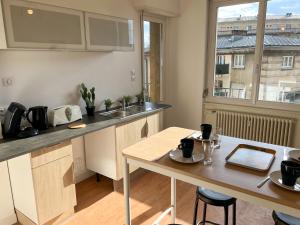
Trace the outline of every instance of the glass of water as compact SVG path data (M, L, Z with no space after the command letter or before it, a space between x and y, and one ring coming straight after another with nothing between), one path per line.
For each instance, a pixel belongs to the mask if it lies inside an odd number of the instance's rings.
M211 165L213 161L212 159L212 155L214 150L214 142L211 140L203 140L202 142L204 153L204 165Z
M222 128L218 127L214 128L212 136L212 139L214 143L214 148L220 148L221 144L221 138L222 132Z

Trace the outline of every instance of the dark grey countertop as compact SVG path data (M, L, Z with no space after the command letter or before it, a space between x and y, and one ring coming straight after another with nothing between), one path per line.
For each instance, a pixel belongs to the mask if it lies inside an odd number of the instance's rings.
M4 140L0 140L0 162L22 155L38 150L42 148L47 147L58 144L66 140L72 139L93 132L112 126L120 124L141 118L171 107L170 105L164 104L152 104L153 110L144 112L121 119L112 119L100 115L97 111L94 117L83 116L82 122L88 125L84 128L78 129L68 129L66 125L58 126L54 128L50 128L47 130L36 136L24 139Z

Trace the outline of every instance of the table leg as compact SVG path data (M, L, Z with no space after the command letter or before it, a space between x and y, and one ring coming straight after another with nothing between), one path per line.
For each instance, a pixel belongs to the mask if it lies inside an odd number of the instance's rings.
M129 165L128 165L126 157L123 157L123 167L124 165L123 172L123 176L124 194L125 212L125 225L131 225L130 205L130 196L129 191L130 187L129 171Z
M171 215L171 222L174 223L175 223L176 217L176 179L172 177L171 178L171 204L172 208Z

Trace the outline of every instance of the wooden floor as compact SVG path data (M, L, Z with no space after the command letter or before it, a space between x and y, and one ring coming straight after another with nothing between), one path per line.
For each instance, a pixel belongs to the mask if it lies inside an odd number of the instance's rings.
M123 197L122 193L117 192L113 192L113 186L112 181L106 178L102 178L98 184L94 176L76 185L78 204L76 208L76 214L63 223L65 225L124 225L124 214ZM170 200L170 179L160 175L152 173L147 173L136 179L131 183L132 211L133 225L147 225L152 223L162 211L168 207ZM271 217L271 210L265 209L242 201L238 201L237 214L237 225L273 225ZM194 186L178 181L177 186L177 223L186 224L191 224L192 220L195 188ZM208 219L223 224L223 209L210 206L208 208ZM165 219L162 224L168 224L169 219ZM198 212L201 213L202 203Z

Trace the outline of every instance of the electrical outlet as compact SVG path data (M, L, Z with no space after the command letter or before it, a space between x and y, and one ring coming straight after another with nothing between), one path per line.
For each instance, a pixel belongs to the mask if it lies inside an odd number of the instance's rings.
M2 86L5 87L12 86L13 84L13 78L11 77L6 77L2 78Z

